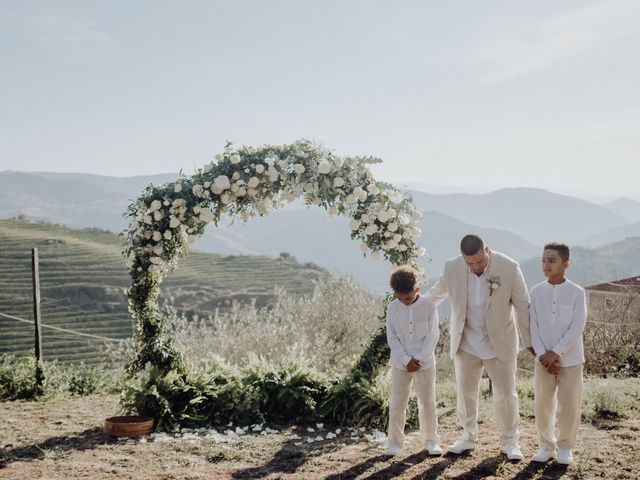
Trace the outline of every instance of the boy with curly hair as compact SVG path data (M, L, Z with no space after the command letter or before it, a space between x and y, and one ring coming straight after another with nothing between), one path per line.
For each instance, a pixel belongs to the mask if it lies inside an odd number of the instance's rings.
M433 302L420 294L418 271L413 268L405 266L396 269L391 273L390 282L395 298L387 307L386 323L387 339L391 352L391 362L392 370L388 433L388 445L385 455L398 455L404 444L404 431L408 401L412 384L417 394L420 430L425 439L425 448L430 455L441 455L442 451L439 443L437 416L435 397L435 359L434 350L439 337L438 314Z

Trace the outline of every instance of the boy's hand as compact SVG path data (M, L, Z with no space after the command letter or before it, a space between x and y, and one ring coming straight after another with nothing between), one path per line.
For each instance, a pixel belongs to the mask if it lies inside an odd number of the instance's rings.
M554 363L548 368L546 368L547 372L552 375L556 375L559 373L560 369L560 365L559 361L558 361Z
M547 371L553 364L557 362L559 363L560 357L555 352L548 350L538 358Z
M419 370L420 366L420 361L416 360L415 358L411 358L409 362L406 367L408 372L414 372Z

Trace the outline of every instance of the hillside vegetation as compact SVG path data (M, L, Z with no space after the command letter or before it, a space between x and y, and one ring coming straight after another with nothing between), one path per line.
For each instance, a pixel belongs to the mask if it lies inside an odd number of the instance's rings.
M130 281L121 251L121 239L113 233L96 229L75 230L57 225L31 223L19 220L0 220L0 313L32 320L31 248L38 247L40 257L41 309L44 324L115 339L125 339L131 336L131 324L124 293ZM265 305L278 288L290 293L303 295L312 292L319 279L327 273L313 264L300 264L291 256L283 254L278 258L259 256L224 256L193 251L163 283L163 297L172 301L173 305L183 312L207 315L216 309L228 307L234 300L243 301L254 299L258 305ZM44 358L66 361L98 362L99 341L45 328L43 332ZM27 353L33 349L33 327L28 324L0 316L0 353Z

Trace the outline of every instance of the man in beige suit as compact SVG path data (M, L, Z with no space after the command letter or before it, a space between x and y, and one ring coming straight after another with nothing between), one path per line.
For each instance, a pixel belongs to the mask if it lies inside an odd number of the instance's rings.
M519 422L518 399L515 385L516 373L516 358L519 347L518 330L526 347L532 351L529 329L528 294L521 270L515 261L504 255L490 250L477 235L466 235L461 242L461 256L446 262L444 272L435 286L426 294L437 306L448 296L451 302L450 329L450 353L455 365L457 388L457 413L459 422L463 429L462 437L447 448L447 452L459 454L477 447L478 426L477 422L479 385L484 366L492 382L496 422L501 432L501 447L509 460L522 460L523 456L519 446Z

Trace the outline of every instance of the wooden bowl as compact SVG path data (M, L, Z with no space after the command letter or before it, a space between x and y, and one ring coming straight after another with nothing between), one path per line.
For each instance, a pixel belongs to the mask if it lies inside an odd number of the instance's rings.
M152 433L154 429L154 418L135 416L115 416L106 419L105 421L104 430L106 434L116 437L122 437L146 435Z

